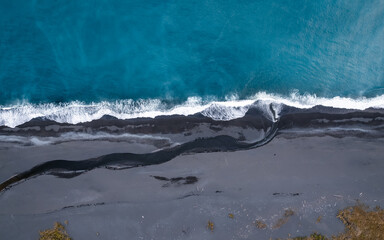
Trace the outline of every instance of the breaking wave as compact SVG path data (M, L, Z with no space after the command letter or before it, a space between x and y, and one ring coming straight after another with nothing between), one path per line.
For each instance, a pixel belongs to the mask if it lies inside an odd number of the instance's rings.
M215 120L225 121L243 117L251 105L258 105L259 109L264 109L270 115L269 103L273 105L275 114L279 114L279 108L282 104L302 109L309 108L319 105L321 106L348 109L355 109L362 110L370 108L384 108L384 95L371 98L348 98L342 97L324 98L313 95L301 95L296 92L292 93L288 98L281 95L260 92L247 99L239 99L235 96L227 97L225 101L206 100L199 97L191 97L181 104L175 104L157 99L139 100L120 100L111 102L105 101L94 103L86 103L78 101L57 104L51 103L37 104L25 103L9 106L0 106L0 126L15 127L36 118L41 118L63 123L75 124L99 119L106 115L121 119L148 118L153 118L158 116L181 115L185 116L200 113Z

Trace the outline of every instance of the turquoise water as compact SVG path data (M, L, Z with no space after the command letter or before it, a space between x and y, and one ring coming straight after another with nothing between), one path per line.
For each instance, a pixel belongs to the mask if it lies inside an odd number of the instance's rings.
M21 101L33 103L57 103L77 100L87 102L111 101L121 99L160 99L183 101L192 96L209 97L219 100L231 95L237 95L241 100L261 91L283 95L296 91L324 97L372 97L384 94L384 1L346 1L327 0L321 1L229 1L214 0L198 1L159 1L137 0L94 1L86 0L78 1L0 0L0 105L9 106Z

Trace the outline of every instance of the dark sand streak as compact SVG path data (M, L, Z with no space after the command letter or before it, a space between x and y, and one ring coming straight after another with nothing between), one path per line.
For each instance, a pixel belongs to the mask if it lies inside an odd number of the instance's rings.
M125 153L116 153L79 161L57 160L49 161L36 166L29 170L16 175L12 177L0 184L0 191L7 189L12 185L22 180L44 174L48 174L69 178L77 176L87 171L101 167L106 167L109 169L125 169L160 164L167 162L182 154L189 153L214 152L228 152L240 150L245 150L259 147L264 145L271 141L276 135L278 128L278 121L275 121L264 139L251 143L241 142L232 137L224 135L210 138L203 138L182 144L178 146L150 153L143 154Z

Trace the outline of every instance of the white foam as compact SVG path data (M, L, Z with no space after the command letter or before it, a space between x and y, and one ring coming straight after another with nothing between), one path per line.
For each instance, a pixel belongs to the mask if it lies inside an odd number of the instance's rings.
M212 118L212 119L222 121L234 119L238 118L243 117L249 108L250 105L244 106L230 106L218 103L212 103L211 105L202 111L201 112L204 116Z
M318 97L315 95L306 94L301 96L298 92L294 92L288 97L284 97L280 95L274 94L270 94L263 92L255 94L252 98L264 101L268 101L277 103L281 103L290 106L298 108L310 108L319 105L329 107L349 109L353 109L362 110L369 108L384 108L384 95L379 96L371 98L362 97L360 98L354 98L336 97L330 98Z
M279 111L279 106L283 104L299 108L310 108L317 105L339 108L357 109L361 110L369 108L384 108L384 95L379 96L372 98L357 98L357 99L338 97L328 98L317 97L316 95L301 95L297 93L293 93L288 97L284 97L280 95L261 92L245 100L240 100L235 96L228 97L225 101L205 101L198 97L191 97L185 102L176 106L170 107L156 99L144 100L122 100L111 102L103 101L103 102L87 104L77 101L60 104L33 104L27 103L10 106L0 106L0 125L4 125L10 127L14 127L29 121L34 118L43 117L57 122L74 124L91 121L100 118L105 115L110 115L120 119L128 119L144 117L152 118L162 115L189 115L197 113L201 113L216 120L229 120L242 117L247 111L251 105L260 100L264 106L266 112L271 115L268 104L274 103L273 107L275 111L273 118L277 118Z
M167 142L172 143L171 139L164 137L148 135L128 134L129 133L119 134L111 134L103 132L99 132L91 134L85 133L76 133L68 132L56 137L41 137L11 136L0 136L0 142L6 142L15 143L23 145L29 145L40 146L53 144L58 143L74 141L81 141L104 140L109 141L113 140L118 141L134 141L139 142L143 140L163 140Z

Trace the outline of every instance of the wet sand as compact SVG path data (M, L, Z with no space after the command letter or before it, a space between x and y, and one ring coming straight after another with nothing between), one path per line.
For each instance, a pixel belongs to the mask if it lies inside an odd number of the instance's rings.
M73 178L59 178L49 175L42 175L20 183L0 193L0 236L5 239L37 239L39 230L50 228L54 222L68 220L67 232L75 239L265 239L291 236L301 236L317 231L327 235L335 234L343 230L343 225L335 217L338 210L355 204L357 200L370 206L384 206L384 190L382 186L384 179L384 138L335 137L326 136L293 137L283 133L262 147L244 151L183 154L163 164L120 170L98 168ZM0 182L8 178L11 174L21 172L39 163L54 159L83 159L110 153L123 152L145 153L157 149L152 145L117 142L91 141L79 141L43 146L0 148ZM255 223L258 219L267 225L265 229L259 229ZM214 223L213 231L207 228L208 220ZM289 209L295 213L284 218L284 214ZM321 222L316 221L321 215ZM197 181L186 181L193 178Z

